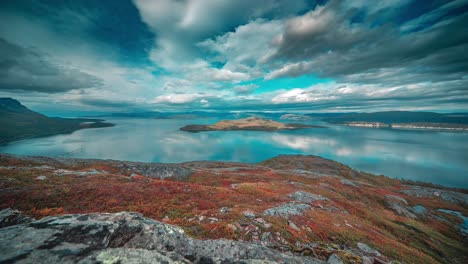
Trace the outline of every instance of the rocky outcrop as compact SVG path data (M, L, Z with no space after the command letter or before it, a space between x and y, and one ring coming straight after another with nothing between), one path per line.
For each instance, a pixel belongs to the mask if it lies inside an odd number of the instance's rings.
M311 208L311 206L306 204L286 203L288 204L284 204L277 207L267 209L263 212L265 215L274 216L278 216L286 218L290 216L298 215L302 215L305 211Z
M321 195L314 194L302 191L297 191L293 193L288 195L289 197L298 202L309 203L310 203L317 201L328 201L329 199Z
M311 257L296 256L279 252L257 244L227 240L199 240L190 238L178 227L145 218L139 214L126 212L111 214L102 213L96 214L79 214L48 217L35 221L19 217L19 212L7 209L0 212L2 225L6 220L9 224L0 229L0 263L145 263L279 263L324 263Z
M23 215L20 211L16 210L13 210L8 208L1 211L0 212L0 228L16 225L20 224L29 223L35 219Z
M407 201L403 198L399 196L393 195L385 195L384 200L385 206L390 209L396 212L397 214L412 218L417 218L416 214L415 213L411 207L409 207Z
M425 198L436 197L451 203L467 205L468 203L468 194L457 192L450 190L434 188L421 186L413 186L409 189L400 191L408 195Z

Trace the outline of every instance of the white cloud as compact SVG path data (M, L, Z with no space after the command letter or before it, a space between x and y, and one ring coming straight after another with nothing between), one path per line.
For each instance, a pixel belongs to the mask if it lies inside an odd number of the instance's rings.
M168 94L166 95L162 95L158 96L152 101L150 102L155 103L162 103L177 104L181 104L190 103L195 101L202 97L204 97L204 95L198 94Z
M283 21L276 20L270 21L266 21L259 19L244 25L237 27L234 32L229 32L214 39L209 39L199 43L199 46L205 48L210 51L218 53L217 59L234 63L244 64L252 66L257 64L262 58L272 52L272 42L275 37L282 32L284 25Z

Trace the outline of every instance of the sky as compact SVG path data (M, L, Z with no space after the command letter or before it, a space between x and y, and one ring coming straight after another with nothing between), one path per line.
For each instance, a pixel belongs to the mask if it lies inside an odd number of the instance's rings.
M0 97L13 97L34 110L53 115L76 113L162 111L273 111L296 112L366 112L392 110L408 110L450 112L468 112L468 0L379 0L328 1L300 0L91 0L1 0L0 5Z

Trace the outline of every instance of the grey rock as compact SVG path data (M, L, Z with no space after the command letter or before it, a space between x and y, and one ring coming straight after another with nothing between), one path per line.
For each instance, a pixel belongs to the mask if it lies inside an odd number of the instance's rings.
M1 211L0 212L0 228L6 227L19 224L28 223L34 220L34 218L28 217L23 215L20 211L8 208Z
M73 175L84 177L89 176L109 173L105 171L100 171L93 169L92 169L88 171L78 171L63 169L58 169L54 171L54 174L59 175L57 176Z
M245 210L243 213L244 216L250 218L255 218L255 213L251 210Z
M231 212L232 210L231 208L225 207L221 207L219 211L221 214L225 214Z
M415 213L411 207L409 207L407 201L403 198L398 196L392 195L385 195L384 199L384 203L386 207L396 212L397 214L412 218L417 218L416 214Z
M329 199L321 195L314 194L307 192L301 191L297 191L295 192L288 195L288 196L294 200L300 202L307 203L311 203L315 201L328 201Z
M311 206L306 204L288 203L284 204L277 207L267 209L263 212L265 215L274 216L280 216L286 218L290 216L297 215L301 215L307 210L311 208Z
M346 179L341 179L340 182L345 185L353 187L359 187L360 184L354 181Z
M372 264L374 263L374 259L370 257L364 256L362 258L362 264Z
M372 248L366 244L364 243L358 242L357 245L359 249L365 253L372 255L379 256L381 256L381 253L378 251Z
M288 225L293 229L297 231L301 231L300 230L294 222L290 221L288 221Z
M114 214L100 213L96 214L80 214L49 217L36 221L9 226L0 229L0 263L6 262L29 263L242 263L324 263L314 258L283 253L258 244L226 240L199 240L190 238L178 227L152 220L135 213L123 212ZM11 215L11 212L0 211L0 215ZM268 241L268 236L261 238Z
M343 262L340 257L335 254L333 254L328 258L327 263L332 264L343 264Z
M41 175L35 178L38 180L42 180L41 181L48 179L46 178L48 177Z
M408 195L425 198L433 197L441 199L451 203L468 205L468 194L466 194L450 190L441 189L428 187L418 186L411 186L410 189L400 191Z

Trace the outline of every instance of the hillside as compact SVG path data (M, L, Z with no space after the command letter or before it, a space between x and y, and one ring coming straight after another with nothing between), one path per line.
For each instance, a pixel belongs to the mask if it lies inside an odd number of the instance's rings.
M79 129L105 127L113 126L113 124L103 122L103 120L97 119L78 119L56 118L51 118L31 110L22 105L19 101L11 98L0 98L0 144L3 144L21 139L37 137L48 136L58 134L70 133Z
M260 259L273 263L348 263L433 263L468 263L466 216L468 212L468 195L466 191L406 182L356 171L342 164L315 156L279 156L257 164L206 161L174 164L16 156L0 154L0 209L12 208L22 211L25 216L11 210L0 211L0 238L11 237L0 244L2 254L0 261L11 262L16 259L37 263L38 259L51 262L121 263L140 262L147 258L159 259L168 263L259 263ZM35 221L27 217L45 218ZM123 211L143 214L118 213Z
M384 112L364 113L358 113L344 114L328 117L326 117L322 120L335 123L358 122L375 122L388 124L399 123L438 123L461 124L468 124L468 115L449 115L431 112L422 112L400 111L388 111Z

